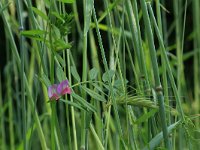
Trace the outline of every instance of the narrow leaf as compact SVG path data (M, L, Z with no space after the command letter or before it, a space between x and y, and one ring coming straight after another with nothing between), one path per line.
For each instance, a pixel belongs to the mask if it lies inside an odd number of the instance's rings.
M71 48L71 44L70 43L66 43L65 41L61 39L57 39L54 43L55 50L57 51L61 51L62 50Z
M85 4L85 8L84 23L84 35L85 37L90 27L91 18L92 12L92 10L94 6L92 5L94 5L94 1L92 0L86 0Z
M89 103L84 99L78 95L73 92L72 93L71 95L81 104L85 107L94 112L96 111L94 107L94 106Z
M59 2L68 3L74 3L75 0L58 0Z
M100 101L106 102L106 99L102 96L94 91L86 87L82 86L81 88L83 89L93 98Z
M74 102L69 101L62 99L60 99L58 100L68 104L69 105L73 106L81 110L85 110L83 108Z
M158 109L152 109L152 110L147 113L146 113L139 118L140 119L137 119L135 123L138 124L139 124L148 120L148 118L152 117L157 111L158 113Z
M58 12L52 12L51 14L55 16L56 18L60 20L64 23L65 21L60 15Z
M56 57L58 61L61 65L63 67L67 66L66 65L66 64L62 57L57 53L56 52Z
M71 70L72 75L79 83L80 81L80 77L75 67L73 66L72 65Z
M41 17L43 19L47 21L48 19L47 15L45 14L40 10L34 7L31 7L34 13L35 13Z
M163 132L161 132L155 136L149 143L147 147L146 145L145 149L144 147L143 150L150 150L148 149L152 150L156 148L161 142L163 139ZM176 122L168 127L167 130L168 128L168 134L170 134L180 123L180 121L179 121L177 122Z
M56 74L59 81L60 82L66 79L65 75L61 67L57 67L56 70Z
M92 80L96 79L96 78L98 74L98 70L96 68L92 68L89 72L89 78Z
M51 84L51 83L47 76L44 74L42 74L40 78L39 78L42 83L44 83L48 88Z
M32 36L39 35L43 35L47 32L43 30L35 29L37 30L29 30L21 31L21 34L25 36Z
M9 2L3 6L2 7L0 10L0 14L12 3L10 2Z
M115 72L114 70L109 70L109 71L104 73L102 77L102 79L104 82L108 82L110 80L111 80L111 79L113 76ZM109 78L110 76L110 79Z

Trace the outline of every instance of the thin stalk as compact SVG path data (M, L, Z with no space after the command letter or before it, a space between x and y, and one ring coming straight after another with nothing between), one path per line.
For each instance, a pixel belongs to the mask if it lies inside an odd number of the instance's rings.
M51 116L51 149L54 150L56 149L55 136L55 115L56 111L55 113L56 109L55 106L56 108L56 104L53 100L53 102L51 102L51 107L52 111Z
M36 125L40 140L42 147L43 150L46 150L47 148L46 143L43 132L41 126L38 114L36 110L35 110L33 97L32 97L28 83L26 76L26 75L24 72L23 75L25 80L25 84L27 95L29 102L30 103L34 118L36 122ZM2 13L2 18L5 25L6 30L8 31L8 35L10 38L11 47L12 53L15 57L16 63L19 68L20 68L21 64L21 62L17 48L15 42L14 37L13 37L11 29L7 19L6 18L6 14L4 10ZM0 0L0 9L2 9L2 4Z
M115 59L114 54L116 50L116 44L114 36L112 33L113 33L113 27L111 19L111 14L108 9L109 8L108 4L108 0L104 0L104 2L103 0L104 6L107 12L106 19L106 23L107 23L110 30L111 30L111 34L108 32L107 31L108 36L107 34L109 46L110 51L109 60L110 58L109 64L109 68L112 70L116 70L116 66L114 65Z
M182 60L181 47L181 23L182 25L181 20L181 16L182 12L181 14L179 7L180 9L180 1L174 1L174 8L175 22L176 26L175 24L176 30L175 29L176 33L176 47L177 63L178 66L177 71L177 87L179 95L181 95L181 81L183 76L182 75L182 62L181 58Z
M169 142L167 127L166 120L165 109L164 102L164 98L162 90L162 86L160 82L159 72L157 60L156 56L156 52L154 42L153 35L151 27L151 22L150 22L147 10L147 7L145 3L145 0L140 0L142 10L143 14L143 19L145 24L145 28L147 35L149 47L151 59L153 69L155 84L156 90L156 94L158 99L159 109L160 115L163 121L161 121L162 123L162 128L164 140L165 146L167 149L171 149L171 146Z
M154 16L153 11L150 4L148 4L149 12L150 12L150 16L154 26L159 42L159 43L161 47L161 51L164 57L165 62L166 64L167 70L168 76L169 74L170 83L172 86L172 87L175 97L178 107L180 114L180 116L183 122L185 122L185 119L183 110L181 104L181 102L178 92L174 79L171 68L167 55L165 49L162 37L160 34L158 26L156 22L156 20Z
M106 20L108 25L111 30L111 34L108 33L108 37L110 52L110 54L109 59L110 57L109 67L110 69L115 71L116 69L116 64L114 54L117 53L117 48L115 39L113 33L112 35L113 31L113 27L111 19L111 14L108 9L108 4L107 0L104 0L104 4L108 15L106 16ZM110 120L110 116L111 108L110 106L108 112L106 116L107 124L106 136L105 149L107 149L107 143L109 130ZM114 77L113 76L111 83L111 87L114 82ZM116 113L118 116L117 112L118 113L115 108L115 107L114 105L115 116L116 118ZM112 42L114 46L112 48ZM105 69L105 64L104 67Z
M4 118L4 112L2 108L0 111L1 116L0 119L0 125L1 133L0 131L1 135L0 134L1 142L1 149L3 149L1 150L6 149L6 147L5 142L6 144L5 140L6 138L5 137L5 133ZM2 93L2 84L1 80L2 82L1 77L1 71L0 74L0 108L6 107L3 105L3 101L1 100L3 100Z
M95 22L97 35L100 48L103 61L105 71L108 72L109 69L108 68L107 59L106 61L105 53L102 42L102 40L99 29L97 20L96 15L95 9L93 6L93 17ZM118 113L117 106L114 96L113 89L109 73L108 75L109 81L109 85L111 97L112 103L113 101L114 112L116 119L117 127L120 137L122 137L122 129L120 123L120 119Z
M87 36L84 36L83 38L84 42L83 55L83 64L82 69L83 67L82 74L82 80L84 83L87 79ZM87 113L83 110L81 114L82 125L81 126L81 147L83 147L85 149L86 144L87 146L86 141L86 132L85 128L86 124L86 117ZM84 95L82 96L86 98L86 94L85 92L81 93ZM85 84L84 86L86 86Z
M56 116L55 118L56 114L56 104L57 103L53 102L51 104L51 110L52 108L51 115L51 119L50 117L51 121L51 149L54 150L56 149L56 145L55 134L56 132L55 127L55 123L56 119L55 121ZM51 62L50 69L50 76L51 84L54 84L54 80L55 82L54 77L55 79L54 74L55 63L54 60L54 51L53 46L54 45L50 44L51 48L51 55L50 64ZM49 30L50 34L49 35L50 43L52 43L52 30L50 25L50 32Z
M76 23L77 29L80 36L81 36L82 31L81 28L79 18L77 7L77 2L76 1L78 0L76 0L73 2L72 9L73 7L74 16Z
M111 33L112 41L114 46L111 51L112 51L114 51L112 52L111 52L110 61L110 69L115 70L116 70L116 66L118 65L118 69L120 77L122 82L123 91L124 95L126 90L125 89L124 81L123 78L124 80L122 73L121 68L120 64L121 65L119 58L119 48L121 39L122 31L120 28L120 34L118 40L118 44L117 46L116 42L113 32L113 24L111 20L111 14L107 8L108 17L106 18L108 18L108 22L109 26L111 29ZM108 9L108 2L106 1L104 1L106 9L107 7ZM122 142L124 145L125 148L125 145L122 139ZM114 58L114 53L115 53L116 56ZM113 84L114 82L114 76L113 78ZM125 137L120 137L120 139L121 139Z
M21 62L21 66L20 70L21 69L20 73L21 79L21 92L22 108L22 115L23 127L22 132L23 130L23 140L24 148L25 150L27 149L26 132L27 128L26 117L27 112L26 111L26 106L25 95L25 91L24 76L23 77L24 70L24 66L25 52L24 54L25 49L24 45L25 41L24 35L20 34L20 54ZM20 32L24 30L23 15L22 17L23 10L23 6L21 2L21 0L17 0L16 3L18 15L19 24L20 26L19 28Z
M163 86L164 97L165 103L167 106L170 106L169 98L168 85L168 80L167 75L166 64L164 58L164 57L161 53L162 72L162 76ZM163 33L162 22L161 17L160 4L161 6L160 0L156 0L156 8L157 20L160 33L163 39ZM170 125L171 123L171 117L170 112L167 112L166 115L167 121L167 125ZM172 145L172 137L169 138L170 145Z
M137 63L141 63L141 74L140 76L142 77L140 77L143 82L144 90L146 91L150 90L149 78L148 76L147 69L145 64L146 64L145 60L144 51L142 44L142 40L140 28L139 21L138 9L137 5L138 5L136 0L133 0L133 11L136 13L134 13L137 30L138 36L139 49L140 55L140 62ZM133 36L134 36L133 32L132 35Z
M101 71L100 65L99 62L101 61L99 61L97 49L95 43L94 35L92 31L93 30L89 30L89 35L90 39L89 37L90 41L91 53L92 57L91 55L92 65L93 66L98 70ZM98 79L101 80L101 76L99 74Z
M162 19L163 25L162 23L163 27L163 35L164 43L167 47L168 45L168 43L167 34L168 36L167 31L167 22L166 11L162 11ZM163 6L165 6L165 0L161 0L161 1L160 5L162 3Z
M96 140L98 144L98 148L101 150L104 150L104 148L101 142L101 141L98 136L97 133L96 133L94 128L92 124L90 124L90 128L92 133Z
M104 146L105 150L109 149L108 148L108 141L110 130L110 126L109 128L110 124L111 117L110 113L111 111L111 107L109 107L105 117L106 117L106 121L105 124L106 128L105 131L106 129L105 138Z
M68 149L72 150L70 149L72 149L72 144L71 133L70 120L69 115L70 117L69 113L70 115L70 108L69 110L70 107L67 103L66 106L66 117L67 123L66 128L67 126L67 141L68 139L67 143ZM63 52L63 58L65 62L67 62L66 57L67 56L67 52ZM67 71L67 70L66 66L64 69L65 75Z
M161 55L162 69L162 75L163 85L165 100L165 104L168 106L170 106L169 99L168 86L168 82L166 70L166 65L163 57L165 56ZM160 0L156 0L157 20L160 33L163 39L163 32L162 25L161 14L160 7L161 3L160 5ZM167 114L167 120L169 126L171 123L171 119L169 111Z
M89 30L89 35L91 53L92 66L98 70L99 71L97 79L100 81L101 81L101 70L98 57L97 49L95 43L94 35L92 30ZM95 118L95 122L94 120L95 127L98 137L102 137L100 139L102 142L103 144L103 138L102 134L103 136L102 123L100 119L99 119L101 116L101 111L100 107L101 108L100 104L102 104L98 101L94 101L94 105L97 109L97 111L98 112L94 113ZM103 88L101 84L100 86L102 88Z
M8 103L8 117L9 121L8 119L9 123L9 134L10 140L9 138L10 142L9 140L10 144L10 148L11 150L15 150L15 141L14 128L14 124L13 119L14 121L13 114L13 100L11 96L12 96L11 81L11 76L10 71L11 71L10 67L11 67L10 65L12 64L8 64L7 68L6 69L6 75L5 73L6 79L6 88L7 90L6 95Z
M29 0L25 0L25 4L26 4L28 8L27 7L28 11L28 14L31 20L31 24L33 28L34 29L38 29L36 19L34 15L32 8L31 10L32 4L33 3ZM43 70L44 70L45 74L47 74L47 67L45 67L45 65L43 57L44 49L42 49L41 45L37 40L37 44L38 48L36 49L39 54L39 58L42 68L43 69L39 68L42 70L40 70L42 74Z
M195 35L194 36L194 48L198 49L198 52L196 56L195 54L193 59L194 61L194 102L194 106L196 106L195 112L197 113L195 114L200 114L200 83L199 77L200 75L200 71L199 67L200 61L200 25L199 27L200 21L199 15L200 13L199 8L200 4L200 1L196 1L198 0L194 1L193 2L193 10L194 22L193 27L194 25L194 31L193 31ZM200 117L198 120L197 118L195 123L197 127L200 127Z
M73 131L74 141L74 150L78 150L77 137L76 132L76 128L75 115L74 108L75 107L71 106L71 110L72 124ZM71 75L70 62L70 51L71 50L67 49L67 63L69 67L68 68L68 73L69 83L72 83ZM70 99L73 103L73 98L70 94Z
M131 35L132 33L133 46L137 57L136 58L138 61L139 68L141 68L142 69L140 55L141 55L140 53L139 46L138 35L136 22L135 17L133 13L133 10L132 5L130 0L126 0L125 5L125 7L127 11L129 21L130 25Z
M67 119L66 117L67 121L67 130L68 128L67 132L67 136L68 140L67 138L68 142L68 149L72 150L70 149L72 149L72 143L71 134L70 121L69 115L70 111L69 113L70 108L69 110L70 107L67 103L66 105L66 115Z
M82 80L84 83L87 79L87 67L88 69L87 62L88 57L87 54L87 41L88 33L86 33L85 35L84 33L83 40L83 55L82 72ZM88 114L86 111L82 111L81 116L82 123L81 128L81 148L82 148L87 150L87 146L88 138L89 137L85 136L89 134L85 133L89 130L86 130L86 118ZM86 7L88 6L86 6L89 1L84 0L84 8L83 6L84 10L84 23L86 23L86 19L88 14L86 14ZM84 91L83 90L82 94L85 99L86 99L86 92ZM86 24L83 25L86 26ZM87 86L85 85L84 85L85 87Z

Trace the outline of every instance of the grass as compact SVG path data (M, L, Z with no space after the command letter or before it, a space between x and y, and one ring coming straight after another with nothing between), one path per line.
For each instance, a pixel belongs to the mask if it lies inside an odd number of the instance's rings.
M0 3L0 24L3 34L0 41L3 45L3 54L1 58L5 57L5 61L1 61L0 80L0 149L50 149L54 150L75 149L96 149L100 150L125 149L147 150L152 149L197 149L200 145L200 125L199 64L200 35L199 2L194 0L171 1L171 6L164 0L147 1L143 0L106 0L100 1L86 0L82 1L70 0L61 0L55 1L49 0L41 1L37 0L33 2L29 0L10 2L3 0ZM58 83L68 78L72 93L61 97L58 101L49 99L47 90L50 85Z

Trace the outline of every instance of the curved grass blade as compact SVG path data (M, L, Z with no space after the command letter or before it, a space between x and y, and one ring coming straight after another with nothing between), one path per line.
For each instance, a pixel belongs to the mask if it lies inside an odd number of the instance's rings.
M145 149L144 147L143 150L153 150L160 144L163 139L163 132L161 132L155 136L149 143L147 147L146 145ZM170 134L180 123L180 121L179 121L177 122L176 122L168 127L167 130L168 128L168 133Z

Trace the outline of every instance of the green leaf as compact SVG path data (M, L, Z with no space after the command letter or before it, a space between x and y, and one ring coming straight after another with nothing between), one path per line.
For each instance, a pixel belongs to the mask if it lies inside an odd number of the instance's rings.
M35 122L28 130L27 128L26 135L26 140L29 141L30 141L33 131L34 133L36 128ZM24 148L24 141L23 140L17 145L16 150L23 150Z
M47 76L44 74L42 74L40 78L39 78L42 83L44 83L48 88L51 84L51 83Z
M163 140L163 132L158 133L152 140L151 138L151 140L145 148L142 149L144 150L150 150L148 149L152 150L156 148ZM168 125L167 131L168 129L168 134L170 134L176 127L177 129L177 127L180 123L180 121L178 121L173 124L169 126Z
M81 104L90 110L94 112L96 111L96 110L93 105L92 105L89 103L84 99L78 95L73 92L70 94Z
M8 108L9 103L7 101L2 107L1 105L0 117L1 119L2 115L6 115L4 114Z
M75 0L58 0L59 2L68 3L74 3Z
M115 79L114 86L114 87L119 88L123 86L122 83L123 83L121 79L117 79L116 81ZM128 82L128 80L125 80L125 84L129 83Z
M42 37L34 36L28 36L28 35L25 37L35 40L42 42L43 42L47 45L46 46L50 47L49 43L50 42Z
M54 33L56 38L60 38L61 37L60 30L54 25L52 25L53 30L53 34Z
M0 14L12 3L10 2L9 2L3 6L2 7L0 10Z
M71 69L71 73L74 78L79 82L80 82L80 77L74 65L73 67L72 65Z
M50 9L51 2L48 0L44 0L44 5L45 3L46 8Z
M135 123L137 124L141 124L140 123L148 121L148 118L152 117L152 115L153 117L155 113L158 112L158 109L152 109L152 110L147 113L146 113L143 115L138 119L137 119Z
M61 67L57 67L56 70L56 74L59 81L60 82L66 79L65 75Z
M92 10L94 6L92 5L94 5L94 1L92 0L86 0L85 4L85 8L84 21L84 35L85 37L90 27L91 18L92 12Z
M45 14L40 10L34 7L31 7L34 13L35 13L41 17L43 19L47 21L48 21L48 18L46 14Z
M56 57L58 61L61 65L63 67L67 66L66 65L66 64L62 57L57 53L56 52Z
M96 79L96 78L98 74L98 70L96 68L92 68L89 72L89 78L92 80Z
M122 0L117 0L113 2L114 3L109 4L108 8L103 12L98 20L98 23L100 23L108 14L110 12L115 8L116 8L117 4Z
M104 93L102 86L101 88L98 84L94 83L91 83L95 88L97 90L103 94L107 96L105 92Z
M60 20L64 23L65 21L59 13L55 12L51 12L51 14L55 16L56 18Z
M54 47L56 51L61 51L62 50L71 48L71 44L70 43L66 43L65 41L61 39L57 39L53 44L54 44Z
M100 101L106 102L106 99L102 96L94 91L86 87L82 86L81 88L83 89L93 98Z
M81 110L85 110L83 108L74 102L68 101L63 99L59 99L59 101L61 101L75 107Z
M41 30L35 29L37 30L26 30L21 32L22 35L26 36L30 36L43 35L48 32L45 32L47 31Z
M26 31L21 31L20 34L22 34L22 35L27 37L28 38L29 38L39 41L45 42L47 45L49 42L49 41L43 38L43 35L47 33L46 31L42 30L24 30Z
M107 81L111 80L111 78L112 78L115 72L114 70L109 70L109 71L104 73L102 77L102 80L105 82L109 82ZM109 78L110 78L110 79L109 79Z

